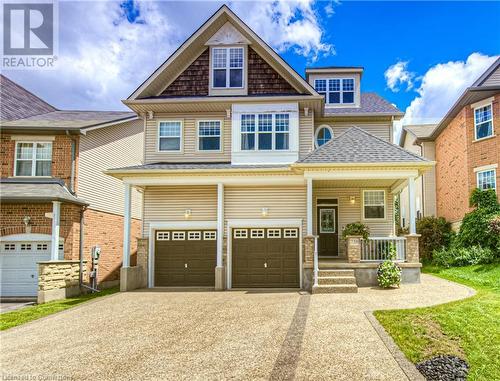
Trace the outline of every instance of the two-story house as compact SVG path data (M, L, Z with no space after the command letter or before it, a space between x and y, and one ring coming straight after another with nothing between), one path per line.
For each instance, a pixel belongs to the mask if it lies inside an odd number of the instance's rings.
M409 184L410 214L415 217L415 178L433 166L432 162L391 143L393 123L404 115L398 109L376 94L362 92L363 67L307 68L305 80L227 7L223 6L213 15L123 102L145 120L144 147L144 164L107 170L107 174L123 180L125 186L125 215L130 208L130 193L133 188L140 189L144 195L143 238L139 242L136 267L129 264L131 237L126 223L121 284L123 290L147 286L207 286L222 289L257 287L300 287L318 292L357 291L356 285L373 284L376 280L376 266L391 247L395 248L403 270L403 282L419 281L418 241L413 223L408 237L394 237L394 196L404 185ZM359 237L341 238L346 225L359 221L369 226L371 236L367 241Z
M436 161L435 176L435 188L436 210L437 216L445 218L452 223L453 229L458 229L465 213L470 212L469 197L473 189L496 189L500 179L500 172L498 168L500 161L500 115L500 57L471 85L467 88L435 128L429 130L416 138L416 144L427 147L427 151L434 155Z
M122 254L124 208L123 183L104 174L103 170L113 166L140 164L142 159L143 124L133 112L65 111L57 109L4 76L0 76L1 121L0 226L0 297L36 297L39 289L38 265L45 261L59 262L63 261L74 262L77 270L80 258L86 261L88 271L91 265L90 254L93 245L101 248L97 274L100 287L110 286L118 282ZM129 217L132 238L139 236L141 227L141 196L135 191ZM51 290L41 290L44 294L42 301L50 299ZM74 291L79 293L78 278ZM58 275L60 279L64 282L64 276Z

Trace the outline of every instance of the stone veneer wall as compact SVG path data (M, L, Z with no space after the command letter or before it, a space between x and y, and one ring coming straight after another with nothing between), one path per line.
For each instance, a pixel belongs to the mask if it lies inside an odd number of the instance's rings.
M65 261L53 261L39 262L38 295L38 302L39 304L54 300L62 299L74 296L79 295L81 291L79 285L79 261L63 260ZM85 266L84 268L84 276L85 274Z

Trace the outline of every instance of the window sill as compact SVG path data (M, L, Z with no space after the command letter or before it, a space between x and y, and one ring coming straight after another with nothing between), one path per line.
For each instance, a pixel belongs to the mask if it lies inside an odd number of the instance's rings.
M494 138L498 137L496 136L498 135L494 134L483 138L478 139L474 139L472 142L472 143L476 143L480 142Z

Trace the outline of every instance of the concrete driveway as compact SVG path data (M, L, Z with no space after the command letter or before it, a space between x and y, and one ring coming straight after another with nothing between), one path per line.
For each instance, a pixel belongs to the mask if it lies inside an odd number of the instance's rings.
M346 380L403 380L407 378L364 314L367 310L415 307L441 303L470 296L470 290L462 286L423 274L421 285L405 285L396 290L360 289L358 294L311 295L295 291L237 291L227 292L151 290L116 294L28 324L2 332L0 336L2 373L4 377L34 376L49 380L167 380L171 379L208 380L232 379L243 380L325 379Z

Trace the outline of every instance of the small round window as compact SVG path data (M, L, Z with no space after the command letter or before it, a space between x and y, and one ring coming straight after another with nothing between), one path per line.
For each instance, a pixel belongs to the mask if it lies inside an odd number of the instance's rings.
M333 134L332 129L328 126L321 126L317 129L316 134L316 143L317 147L319 147L323 145L329 141L333 138Z

